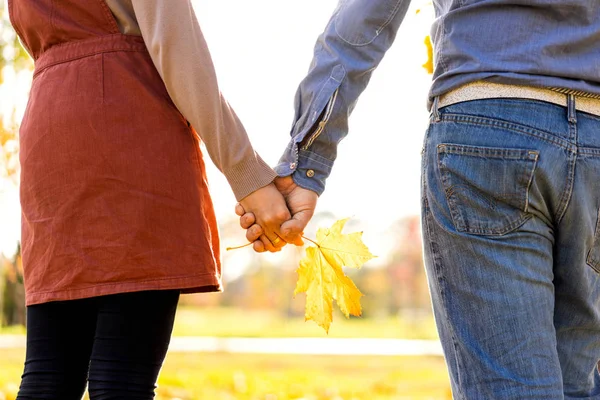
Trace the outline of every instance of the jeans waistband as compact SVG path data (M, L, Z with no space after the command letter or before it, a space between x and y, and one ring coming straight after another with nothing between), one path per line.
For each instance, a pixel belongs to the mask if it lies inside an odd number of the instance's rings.
M440 96L434 101L433 110L435 114L439 108L461 102L473 100L497 98L517 98L539 100L570 108L573 107L577 110L595 115L600 117L600 99L586 97L573 94L565 94L551 89L516 85L494 83L482 81L477 81L462 86Z

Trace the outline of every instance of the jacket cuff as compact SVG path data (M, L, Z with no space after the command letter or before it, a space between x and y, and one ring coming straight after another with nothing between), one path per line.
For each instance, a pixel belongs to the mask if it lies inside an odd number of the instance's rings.
M237 201L241 200L253 192L273 182L274 178L277 176L274 170L255 152L253 154L239 163L223 171L226 178L235 195Z
M315 192L320 196L324 192L326 179L328 178L332 170L333 162L315 153L308 150L301 150L299 153L298 162L298 166L292 175L294 182L302 188L311 190Z

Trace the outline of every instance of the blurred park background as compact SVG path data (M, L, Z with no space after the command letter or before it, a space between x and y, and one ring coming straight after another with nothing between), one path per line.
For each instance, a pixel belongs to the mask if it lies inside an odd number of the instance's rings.
M363 317L347 320L337 312L328 336L313 322L304 322L304 294L293 298L298 263L305 250L289 246L278 254L256 254L249 248L223 252L224 293L183 296L175 324L173 345L160 377L157 399L305 399L332 400L451 399L446 369L437 340L423 264L419 216L419 173L421 144L427 123L426 98L431 77L423 65L429 60L425 41L434 13L428 1L414 1L393 46L373 76L350 121L350 136L341 143L337 163L305 236L314 238L317 227L328 226L339 218L352 217L344 231L364 231L364 241L378 257L357 271L346 271L363 293ZM337 0L306 0L301 2L225 0L194 0L194 6L210 48L222 91L241 117L258 152L274 166L287 143L293 116L293 96L311 61L313 44L336 6ZM34 63L22 49L8 19L6 0L0 1L0 400L14 399L22 370L24 351L25 315L22 269L18 239L20 234L18 142L18 124L24 111ZM233 211L235 200L225 180L210 162L208 171L224 248L246 243ZM275 344L282 338L303 338L279 350ZM265 339L256 343L242 338Z

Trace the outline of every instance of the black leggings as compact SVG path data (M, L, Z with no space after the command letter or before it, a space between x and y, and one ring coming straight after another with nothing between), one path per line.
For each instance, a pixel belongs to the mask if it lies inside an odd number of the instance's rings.
M180 291L144 291L77 300L54 302L27 307L27 343L25 367L17 400L44 399L78 400L82 398L88 381L90 400L126 399L153 400L156 381L170 341Z

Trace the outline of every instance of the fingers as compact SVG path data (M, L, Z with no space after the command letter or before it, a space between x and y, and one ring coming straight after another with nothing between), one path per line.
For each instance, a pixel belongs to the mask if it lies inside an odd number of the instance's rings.
M245 214L245 210L243 206L238 202L235 207L235 213L239 216L241 217L242 216Z
M293 215L292 219L285 222L281 225L281 233L282 237L286 242L291 243L298 245L303 245L302 235L305 228L312 216L312 212L308 211L300 211Z
M283 246L278 247L272 243L272 241L265 235L261 235L260 240L264 246L265 250L271 252L276 252L280 251ZM282 242L285 246L286 242L280 239L280 242ZM279 244L281 245L281 243L278 243Z
M244 229L248 229L253 225L255 224L256 220L256 219L253 213L244 213L240 218L240 226Z
M287 221L282 224L282 230L281 232L286 242L291 243L298 246L302 246L304 243L302 239L303 229L304 228L298 220L292 219Z
M283 221L286 221L292 217L286 207L281 210L275 211L265 219L263 223L260 224L264 233L260 238L268 251L278 251L288 243L282 238L282 234L280 232L280 227Z
M253 224L253 225L248 228L247 227L246 237L249 242L253 242L258 241L260 237L264 235L264 232L261 226L257 224Z
M240 215L240 225L243 229L247 229L251 227L256 221L256 219L253 213L249 212L247 213L244 208L240 203L237 203L235 207L235 212L239 217Z
M247 230L246 236L249 241L254 243L258 240L260 240L265 251L278 251L287 243L281 238L280 227L283 222L292 217L282 194L277 189L273 183L272 183L254 191L240 201L240 205L235 207L236 214L240 216L240 225ZM261 249L260 245L256 244L255 247Z
M268 251L271 252L277 252L281 250L287 243L287 242L278 236L271 234L267 236L260 225L256 224L247 229L246 236L247 240L254 243L253 247L255 251L260 252ZM273 239L269 239L270 236Z
M258 240L253 243L253 250L258 253L262 253L266 251L266 250L262 241Z

